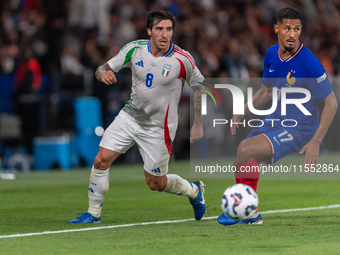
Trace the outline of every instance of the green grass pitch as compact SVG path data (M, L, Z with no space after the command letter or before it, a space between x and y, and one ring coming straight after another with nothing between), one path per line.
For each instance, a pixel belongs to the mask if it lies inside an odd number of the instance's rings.
M101 224L69 225L68 221L76 217L76 213L86 211L88 206L87 193L89 169L79 169L67 172L59 170L44 172L21 173L15 181L0 180L0 254L149 254L292 254L340 254L340 208L263 214L263 225L254 226L244 225L222 226L214 219L174 223L142 225L84 231L4 238L7 235L79 229L137 223L189 219L193 218L193 211L187 198L149 190L145 182L142 165L112 165L110 172L110 188L103 205ZM262 178L259 182L258 194L260 199L259 212L297 208L317 207L340 204L339 179L268 179ZM235 181L231 179L204 179L206 190L207 211L205 217L217 216L221 213L220 202L223 191ZM177 161L171 163L169 172L178 174L192 182L189 171L189 161ZM320 156L320 161L337 164L339 155ZM303 156L298 155L286 159L287 161L296 160L303 162Z

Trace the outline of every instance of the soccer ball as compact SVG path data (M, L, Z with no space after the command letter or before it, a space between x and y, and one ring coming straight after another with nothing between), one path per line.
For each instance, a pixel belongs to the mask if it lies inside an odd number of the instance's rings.
M231 218L235 220L244 220L252 217L255 213L258 207L258 201L259 203L258 197L256 193L250 186L243 184L236 184L231 186L224 191L221 201L221 207L224 213Z

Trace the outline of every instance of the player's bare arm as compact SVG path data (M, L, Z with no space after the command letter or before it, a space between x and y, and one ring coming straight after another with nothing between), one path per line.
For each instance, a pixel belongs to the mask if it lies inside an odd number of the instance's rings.
M253 105L255 109L258 109L268 102L272 97L272 87L270 86L266 86L262 84L261 88L258 91L253 97ZM244 115L234 115L232 119L232 123L236 123L242 120L244 116ZM232 135L236 134L236 128L238 128L238 124L233 124L231 127L231 133ZM250 113L248 106L248 102L244 107L244 111L245 115L246 115Z
M105 83L106 85L110 85L117 82L117 81L116 77L114 73L108 64L109 63L105 63L105 64L98 67L95 73L96 79L101 82Z
M318 128L310 142L305 145L299 153L301 154L305 153L305 160L304 164L308 166L311 164L317 164L319 153L319 147L329 128L332 122L338 107L338 103L336 98L334 92L333 92L324 99L319 102L324 102L324 108L321 114Z
M193 143L199 140L203 137L203 117L201 113L201 95L204 94L204 91L198 88L204 88L204 86L202 85L197 85L199 86L192 87L192 88L194 92L194 113L195 115L193 125L191 129L190 136L190 142Z

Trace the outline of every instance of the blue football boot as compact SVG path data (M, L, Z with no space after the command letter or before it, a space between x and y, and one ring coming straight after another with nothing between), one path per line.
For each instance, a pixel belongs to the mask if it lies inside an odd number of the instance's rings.
M79 213L76 215L82 215L68 222L71 224L88 223L100 223L100 218L102 217L97 218L91 215L91 214L87 212L85 213Z
M217 219L218 222L223 225L227 225L242 224L261 224L263 223L261 214L260 213L257 217L240 221L233 220L233 219L227 216L227 215L223 213Z
M225 213L222 213L217 219L218 222L223 225L233 225L237 223L237 221L232 219L233 218L228 217Z
M201 181L196 181L191 184L198 186L198 193L196 198L192 200L189 199L190 202L193 207L194 211L194 215L196 220L201 220L205 213L206 209L206 204L204 198L204 193L205 189L204 188L205 186L203 182Z
M263 222L261 214L260 213L257 217L244 220L240 221L239 221L235 224L262 224Z

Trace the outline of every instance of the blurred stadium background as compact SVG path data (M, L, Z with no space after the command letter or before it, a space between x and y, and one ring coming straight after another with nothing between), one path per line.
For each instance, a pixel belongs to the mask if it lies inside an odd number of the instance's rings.
M208 78L217 77L241 79L245 80L262 77L263 59L266 50L278 42L273 30L276 11L288 5L300 9L305 19L300 40L319 58L332 82L335 93L339 95L340 57L340 0L297 0L293 1L273 0L149 0L142 1L128 0L0 0L0 153L3 169L21 162L21 167L27 170L24 162L31 164L35 161L33 168L41 169L59 166L66 169L80 165L90 165L97 150L100 137L95 134L94 128L100 126L107 127L130 97L131 79L130 70L124 69L117 74L118 83L112 86L107 86L98 82L94 77L95 69L115 55L127 43L133 40L148 38L146 31L146 13L152 8L156 7L170 11L176 16L177 21L172 42L191 53L203 75ZM190 102L190 90L186 88L181 101L179 125L173 151L176 158L189 158ZM322 152L335 151L340 150L339 121L338 113L322 145ZM141 162L138 151L135 147L117 161L123 163ZM26 84L30 81L29 76L25 76L30 68L33 74L33 84ZM226 156L231 156L237 151L231 150L226 152ZM57 159L46 162L53 155L59 155ZM242 137L233 141L235 146Z

